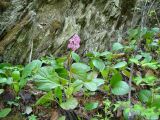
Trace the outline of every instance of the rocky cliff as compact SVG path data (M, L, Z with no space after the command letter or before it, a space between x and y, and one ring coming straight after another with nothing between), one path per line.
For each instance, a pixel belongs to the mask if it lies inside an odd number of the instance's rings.
M141 14L142 12L138 9L142 9L143 7L138 8L137 0L1 0L0 3L0 61L3 62L21 63L25 63L29 61L29 59L34 59L38 58L42 56L51 54L58 55L64 54L67 50L66 46L69 38L76 33L81 37L81 48L77 51L82 55L89 51L103 51L110 48L113 41L122 41L122 36L131 25L135 26L140 24L141 18ZM151 7L152 3L148 2L147 5L147 11ZM133 15L135 10L133 9L137 4L136 17Z

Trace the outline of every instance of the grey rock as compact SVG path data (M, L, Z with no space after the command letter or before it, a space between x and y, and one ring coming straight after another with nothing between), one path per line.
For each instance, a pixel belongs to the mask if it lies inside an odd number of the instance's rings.
M11 5L6 8L1 12L0 21L0 58L1 62L24 63L28 62L32 51L31 59L36 59L42 56L53 54L54 55L67 54L67 44L70 37L76 33L81 37L81 48L77 52L82 55L90 51L104 51L111 48L112 43L115 41L121 42L123 38L122 35L125 34L126 30L131 27L131 23L133 23L133 26L138 25L141 18L140 16L141 14L136 11L136 16L137 17L133 18L133 8L137 5L137 8L139 4L136 4L136 0L10 0L9 2Z

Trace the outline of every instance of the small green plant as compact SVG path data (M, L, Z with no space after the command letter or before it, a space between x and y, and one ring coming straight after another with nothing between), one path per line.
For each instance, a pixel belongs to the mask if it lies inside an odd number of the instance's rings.
M18 85L20 78L20 70L21 72L23 68L20 66L12 66L9 64L2 63L1 65L0 63L0 84L2 87L1 92L2 90L1 94L4 90L3 91L3 86L8 85L12 86L12 87L15 91L17 94L19 90L19 85Z
M99 88L98 87L104 84L104 80L100 78L97 78L97 72L91 69L87 64L80 62L80 58L79 55L74 52L74 48L73 51L69 53L68 57L55 58L43 59L42 62L47 65L42 67L41 67L34 77L34 81L36 82L38 89L46 91L48 93L41 97L36 103L36 105L40 104L44 104L46 102L52 101L56 101L62 108L67 110L76 108L78 104L78 100L73 95L80 91L95 91ZM79 38L73 38L70 40L74 39L76 40ZM71 61L76 61L72 63ZM73 47L72 45L69 47ZM67 66L64 65L67 64Z
M103 101L104 105L105 119L103 120L108 120L112 118L113 116L113 114L111 110L112 104L110 100L106 99L107 100Z
M0 118L4 118L11 112L11 108L5 108L1 110L0 111Z
M86 59L85 63L75 51L80 47L80 39L78 35L74 35L69 41L68 48L72 50L66 55L59 57L44 57L39 60L34 60L24 67L20 66L13 66L9 64L0 63L0 95L5 94L5 86L9 86L16 94L18 97L19 92L24 88L27 82L31 82L36 90L43 91L43 95L36 101L35 105L52 105L51 103L55 102L58 106L65 110L72 110L76 108L89 113L96 112L92 119L108 120L114 118L117 112L117 118L120 116L127 120L133 118L136 120L140 119L159 120L160 104L159 102L160 98L159 76L160 60L160 41L155 37L160 31L158 28L149 29L145 28L141 29L137 28L128 31L127 41L123 43L115 42L110 51L101 52L91 52L86 54ZM11 109L7 107L19 106L20 98L16 97L17 99L10 101L8 101L6 107L0 111L0 118L4 117L8 115ZM29 120L35 120L38 118L34 115L28 116ZM99 96L102 92L105 96ZM113 102L110 98L116 99ZM64 116L59 119L65 119ZM98 99L93 98L95 95ZM126 100L118 100L122 98ZM84 103L80 100L84 99ZM98 111L101 107L101 112ZM91 100L87 98L91 98Z
M37 120L37 116L36 116L33 114L27 118L30 120Z

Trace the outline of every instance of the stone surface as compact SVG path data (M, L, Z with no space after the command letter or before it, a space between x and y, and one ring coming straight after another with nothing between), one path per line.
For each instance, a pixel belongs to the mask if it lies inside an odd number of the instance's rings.
M2 0L0 3L0 60L1 62L24 63L28 62L30 58L35 59L45 55L49 55L52 54L57 55L66 54L67 50L67 44L70 37L76 33L81 37L81 48L77 51L82 55L89 51L103 51L111 48L112 41L122 41L122 35L130 26L132 19L133 13L133 9L135 6L136 0ZM134 25L139 24L140 18L138 14L134 19ZM4 6L3 4L7 4ZM1 6L2 1L3 3Z

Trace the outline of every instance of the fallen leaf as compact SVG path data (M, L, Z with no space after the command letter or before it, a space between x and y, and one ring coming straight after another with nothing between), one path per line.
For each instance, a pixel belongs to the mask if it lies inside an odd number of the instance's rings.
M56 109L52 111L50 120L58 120L59 114L58 116L58 111Z

